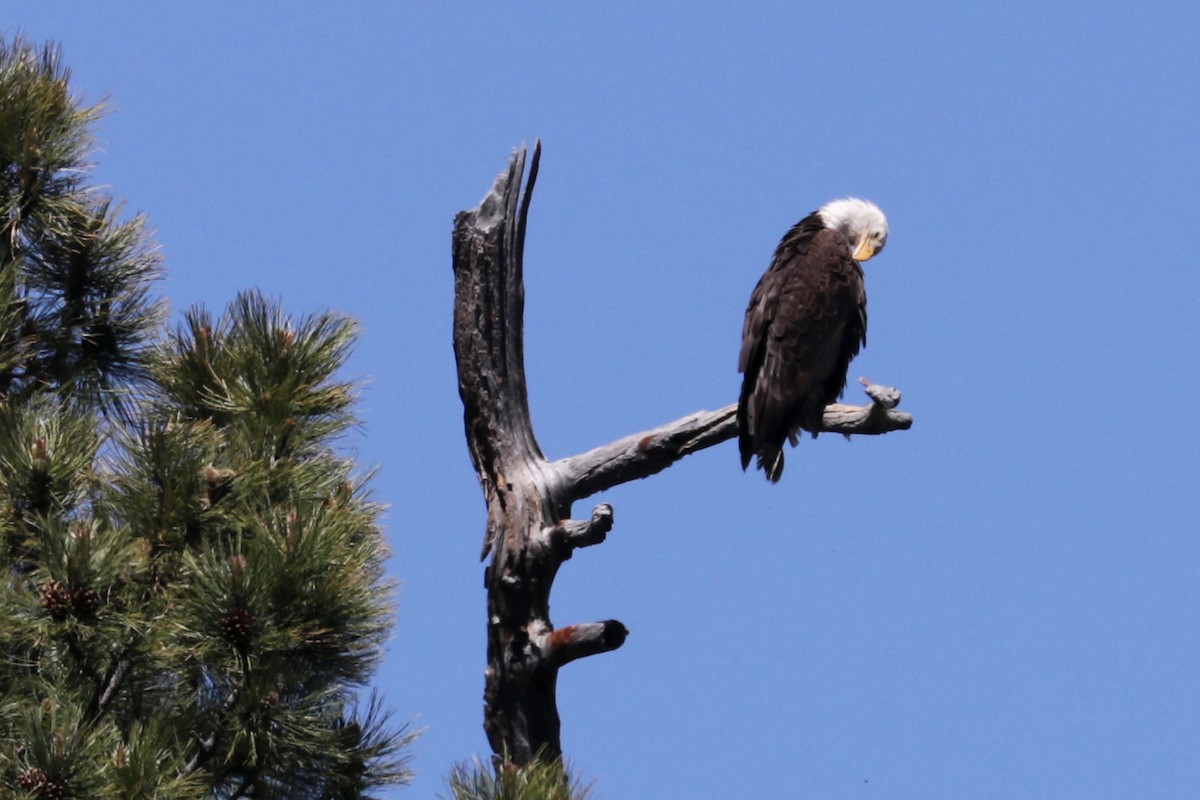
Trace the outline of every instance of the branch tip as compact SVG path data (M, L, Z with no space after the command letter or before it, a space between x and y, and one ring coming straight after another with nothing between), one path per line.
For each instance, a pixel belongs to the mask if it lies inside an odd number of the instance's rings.
M604 620L606 621L567 626L554 631L547 638L547 656L555 666L562 666L576 659L611 651L617 649L623 645L629 633L628 629L618 620Z
M892 387L887 387L871 383L867 378L859 378L859 382L864 386L864 391L867 396L871 398L874 404L888 410L895 408L899 404L901 397L901 393L899 389Z
M586 547L602 543L613 526L613 510L610 504L602 503L595 506L590 520L563 520L554 529L552 535L556 543L571 550L582 547Z

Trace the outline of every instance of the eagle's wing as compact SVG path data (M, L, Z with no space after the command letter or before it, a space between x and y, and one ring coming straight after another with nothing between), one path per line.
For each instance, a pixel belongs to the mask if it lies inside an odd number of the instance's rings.
M742 467L746 469L757 450L755 433L759 428L764 394L757 389L767 347L767 335L778 306L783 279L780 262L776 260L761 277L751 296L744 319L742 343L739 355L738 370L744 374L738 408L739 449Z

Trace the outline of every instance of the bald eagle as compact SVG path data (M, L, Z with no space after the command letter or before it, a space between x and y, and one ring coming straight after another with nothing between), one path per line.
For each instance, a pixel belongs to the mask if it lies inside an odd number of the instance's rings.
M743 376L737 414L741 462L744 471L754 455L769 481L778 482L784 467L783 442L788 439L795 446L800 429L816 435L821 429L824 408L838 399L844 389L849 363L866 341L866 297L861 264L883 249L888 235L887 219L874 203L853 197L832 201L796 224L782 239L769 266L752 293L745 317L738 367Z

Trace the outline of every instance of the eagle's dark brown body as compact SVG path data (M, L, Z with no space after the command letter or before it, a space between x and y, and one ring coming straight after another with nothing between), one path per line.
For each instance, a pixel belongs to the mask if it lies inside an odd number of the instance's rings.
M851 257L851 244L841 232L827 227L818 212L805 217L783 237L771 264L754 289L746 312L738 369L744 374L738 409L739 449L744 470L755 455L770 481L778 481L783 469L783 443L790 439L794 445L799 429L816 433L820 430L825 406L838 400L845 386L849 364L866 341L866 299L862 267Z

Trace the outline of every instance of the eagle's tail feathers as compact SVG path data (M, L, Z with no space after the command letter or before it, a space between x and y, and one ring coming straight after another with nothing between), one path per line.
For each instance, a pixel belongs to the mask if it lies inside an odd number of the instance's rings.
M758 467L764 471L768 480L772 483L777 483L780 479L784 466L784 454L781 448L768 445L763 445L759 452L758 459Z

